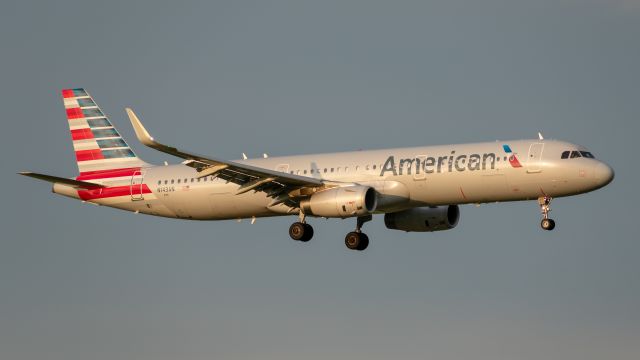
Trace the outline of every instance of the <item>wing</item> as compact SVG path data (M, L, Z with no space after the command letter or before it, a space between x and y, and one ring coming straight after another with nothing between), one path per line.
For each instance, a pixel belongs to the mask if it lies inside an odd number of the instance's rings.
M313 193L325 185L321 180L316 179L234 162L211 157L207 157L183 151L157 142L144 127L136 114L129 107L126 110L137 137L143 144L157 150L188 160L185 165L195 168L199 172L198 177L212 176L240 185L237 194L241 194L252 190L264 192L274 200L268 206L273 206L283 203L291 207L298 207L298 198Z

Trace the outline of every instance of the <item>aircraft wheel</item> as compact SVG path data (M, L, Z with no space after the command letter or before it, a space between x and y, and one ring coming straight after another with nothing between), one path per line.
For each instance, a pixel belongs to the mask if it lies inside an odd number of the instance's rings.
M312 226L306 223L304 223L304 234L300 241L306 242L310 240L313 236L314 234L314 230Z
M369 241L367 234L356 232L351 232L346 235L345 240L345 244L349 249L354 250L359 250L361 251L367 248Z
M308 241L313 234L313 229L308 225L300 222L296 222L291 225L289 229L289 233L290 237L294 240L301 241ZM307 230L311 228L311 231Z
M543 219L541 222L541 226L544 230L548 230L549 231L554 229L555 227L555 221L552 219L550 219L546 218L548 219Z
M368 247L369 243L369 239L367 235L363 233L360 233L360 238L361 236L360 243L357 250L363 251L364 250Z

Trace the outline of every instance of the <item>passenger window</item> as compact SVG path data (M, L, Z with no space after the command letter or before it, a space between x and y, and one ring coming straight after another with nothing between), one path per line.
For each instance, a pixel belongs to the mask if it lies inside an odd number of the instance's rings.
M171 184L174 184L174 181L176 180L172 179L171 180Z
M177 179L177 183L180 184L181 183L181 179Z
M330 170L332 174L334 172L334 168L332 168Z
M577 151L572 151L570 157L571 158L577 158L581 157L580 153Z
M303 170L303 173L306 174L307 174L307 170Z
M168 184L168 180L164 180L164 184L167 185Z
M204 177L204 178L205 183L208 179L208 177Z
M161 185L161 180L159 180L157 184L160 185Z
M194 178L191 178L191 183L195 182L194 181Z
M591 153L587 151L580 151L581 155L584 157L593 159L595 158L592 153Z
M324 173L327 173L327 168L324 168Z
M201 178L197 178L197 182L200 182L201 180Z
M377 167L374 163L373 168L373 170L376 170Z
M502 159L500 157L496 157L496 161L498 162Z

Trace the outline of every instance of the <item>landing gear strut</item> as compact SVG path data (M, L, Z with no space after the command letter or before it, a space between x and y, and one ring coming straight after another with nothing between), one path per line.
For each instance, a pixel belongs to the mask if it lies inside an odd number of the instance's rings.
M299 221L292 224L289 229L289 233L290 237L294 240L305 242L309 241L313 237L314 231L312 226L306 223L304 213L300 212Z
M347 234L345 238L345 244L349 249L353 250L357 250L361 251L366 249L369 244L369 239L367 235L360 231L364 223L373 220L371 215L366 216L358 217L357 222L356 230Z
M555 221L549 218L549 213L551 210L550 205L552 198L548 196L541 197L537 199L540 206L542 215L541 225L542 229L550 231L555 228Z

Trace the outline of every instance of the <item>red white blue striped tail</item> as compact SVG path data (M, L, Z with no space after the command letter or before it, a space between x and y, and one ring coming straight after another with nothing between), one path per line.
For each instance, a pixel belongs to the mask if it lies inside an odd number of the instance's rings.
M74 149L80 175L99 173L108 170L138 168L149 165L137 157L115 128L87 92L81 88L62 90L62 95L73 142Z

